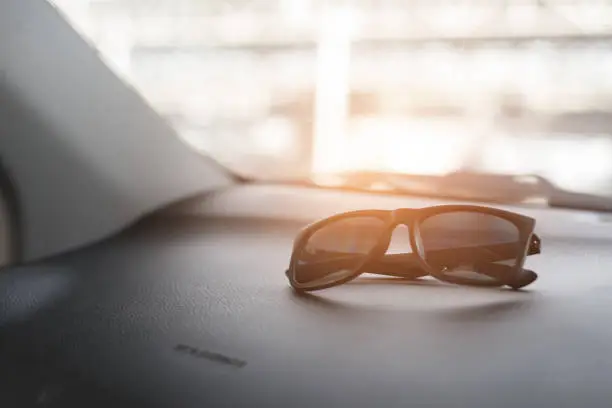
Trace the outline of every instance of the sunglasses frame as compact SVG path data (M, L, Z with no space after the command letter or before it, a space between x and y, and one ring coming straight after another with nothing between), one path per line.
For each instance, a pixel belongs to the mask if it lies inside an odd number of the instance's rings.
M439 280L462 285L477 286L501 286L506 285L514 289L518 289L532 282L522 283L520 278L527 255L540 253L540 238L534 233L535 219L521 214L490 207L471 205L440 205L421 208L403 208L392 210L360 210L341 213L315 222L303 228L295 238L289 267L286 274L292 287L297 291L304 292L320 290L341 285L350 281L365 273L362 269L370 261L385 254L391 241L393 231L400 225L408 226L412 254L416 259L423 272L422 276L430 275ZM508 221L517 227L519 234L519 242L524 248L512 269L512 273L508 278L490 282L478 282L472 279L448 276L437 271L426 262L419 252L416 237L417 228L424 220L436 215L453 212L472 212L491 215ZM378 242L348 276L336 281L320 285L302 284L295 279L295 266L299 253L314 233L327 225L345 218L352 218L361 216L378 218L385 222L385 226Z

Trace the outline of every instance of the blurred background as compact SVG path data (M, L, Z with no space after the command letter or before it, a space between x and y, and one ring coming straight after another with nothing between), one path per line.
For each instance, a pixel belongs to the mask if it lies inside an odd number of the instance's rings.
M52 0L52 4L99 50L101 57L175 127L181 139L240 174L262 179L301 179L317 173L358 170L416 174L443 174L459 169L508 174L539 174L566 189L612 196L612 0L326 0Z

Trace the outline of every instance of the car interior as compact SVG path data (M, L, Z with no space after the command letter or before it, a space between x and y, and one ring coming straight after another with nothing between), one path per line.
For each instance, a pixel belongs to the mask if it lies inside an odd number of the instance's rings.
M230 171L213 157L204 156L178 137L174 128L132 87L107 65L98 50L71 25L60 8L40 0L5 0L0 3L0 363L0 407L328 407L609 407L612 354L612 221L605 207L588 202L581 209L576 195L570 205L483 199L468 183L449 196L429 192L410 194L396 187L378 189L242 177ZM364 274L338 286L315 292L294 290L286 279L295 239L305 226L335 214L365 209L392 210L452 204L481 205L518 213L535 220L538 254L526 257L525 267L536 272L539 279L522 289L457 285L423 276L410 278ZM392 233L393 246L411 245L400 226Z

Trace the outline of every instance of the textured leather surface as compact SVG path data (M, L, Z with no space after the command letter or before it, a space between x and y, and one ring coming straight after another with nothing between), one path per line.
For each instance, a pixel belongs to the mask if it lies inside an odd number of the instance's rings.
M31 265L15 267L0 273L0 403L3 407L24 406L162 406L173 407L234 406L321 406L572 407L610 407L612 364L612 256L610 241L566 239L543 236L543 255L530 258L527 266L540 274L540 280L523 292L458 287L431 282L411 283L366 278L310 296L298 296L289 289L284 273L297 223L244 220L229 217L212 220L160 220L94 246Z

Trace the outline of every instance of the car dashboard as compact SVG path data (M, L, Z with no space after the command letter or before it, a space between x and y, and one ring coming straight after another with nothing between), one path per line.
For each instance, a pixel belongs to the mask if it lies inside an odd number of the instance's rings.
M5 407L126 406L183 407L221 406L484 407L609 407L612 366L612 278L612 225L598 213L531 207L502 207L537 218L536 231L542 239L542 255L529 257L526 266L538 272L540 279L522 291L453 286L428 279L410 281L363 276L342 286L304 295L291 290L284 273L289 261L293 237L302 226L321 217L352 209L416 207L439 204L441 200L265 184L237 186L182 202L146 218L117 235L83 248L31 263L5 268L0 274L0 402Z

